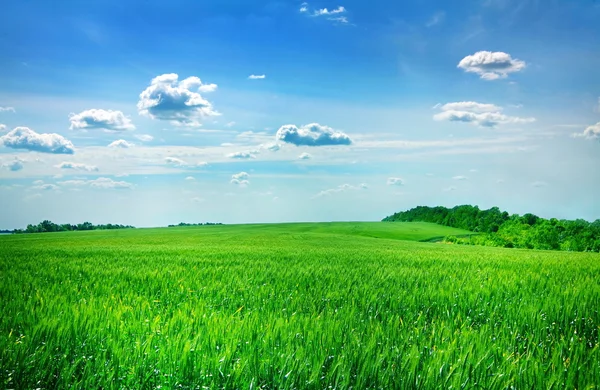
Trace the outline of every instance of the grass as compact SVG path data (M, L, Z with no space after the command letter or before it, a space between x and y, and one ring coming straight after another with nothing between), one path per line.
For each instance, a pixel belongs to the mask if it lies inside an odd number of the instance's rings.
M600 380L599 310L600 306L600 258L599 254L533 251L417 242L449 234L458 235L469 232L423 223L333 223L323 224L251 225L58 233L0 237L0 387L11 388L271 388L293 389L350 388L445 388L563 388L596 389Z

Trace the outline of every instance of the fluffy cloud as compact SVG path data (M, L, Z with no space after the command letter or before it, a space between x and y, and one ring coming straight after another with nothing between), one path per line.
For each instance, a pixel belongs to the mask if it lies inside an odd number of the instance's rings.
M0 131L4 131L6 129L6 125L2 124L0 124Z
M13 112L14 114L15 110L13 107L1 106L0 106L0 112Z
M502 113L502 108L493 104L489 104L473 102L455 102L453 103L448 103L438 107L442 112L435 114L433 118L437 121L448 121L472 123L481 127L495 127L502 124L507 124L530 123L535 121L535 118L528 118L509 116Z
M199 92L211 92L217 89L217 85L213 84L203 84L199 78L194 76L178 81L178 74L164 74L153 79L150 85L140 95L137 107L141 115L146 115L153 119L163 120L167 120L176 125L187 125L198 126L200 119L209 116L221 115L213 109L212 104L201 96Z
M195 177L189 176L184 179L187 181L194 181L197 179L193 178Z
M37 152L57 154L71 154L75 153L74 146L71 142L60 135L55 133L38 133L26 127L17 127L10 132L0 138L0 141L4 146L15 149L24 149Z
M310 154L305 152L305 153L300 154L298 157L298 159L303 160L308 160L312 158L312 154L311 156Z
M256 150L251 150L249 151L243 151L231 153L227 154L227 157L235 159L249 159L256 158L256 155L260 153Z
M71 180L58 182L59 185L69 187L83 187L87 186L91 188L100 189L133 189L134 185L131 183L123 181L116 181L109 178L102 177L92 180Z
M297 146L316 146L339 145L348 145L352 144L352 141L348 135L340 131L333 130L332 128L315 123L312 123L299 128L294 125L284 125L276 132L276 139L280 140L280 141L293 144Z
M502 111L502 108L498 106L493 104L479 103L471 101L464 101L462 102L457 102L447 103L439 107L442 111L468 111L478 113L493 112L497 112Z
M460 176L455 176L454 175L453 180L457 180L462 181L469 179L468 178L464 176L462 176L458 175Z
M387 179L387 185L394 186L403 186L404 184L404 180L400 178L395 177L391 177Z
M600 122L599 122L594 125L592 125L586 128L583 132L584 133L578 133L572 135L575 137L583 137L587 139L600 139Z
M92 172L93 171L98 171L98 167L81 163L67 162L63 162L55 166L58 168L63 169L68 169L86 171Z
M113 142L108 145L109 148L121 148L125 149L134 147L135 145L126 141L122 139L121 139Z
M347 12L346 8L342 6L338 6L337 8L330 10L326 8L316 9L311 13L309 10L308 3L304 2L298 12L315 17L324 17L328 20L335 22L342 23L348 23L348 20L346 16L342 16Z
M330 196L334 194L344 192L358 190L363 190L368 189L368 188L367 184L363 183L362 183L357 186L355 186L348 184L344 184L340 185L335 188L330 189L322 191L315 195L313 198L314 199L327 196Z
M134 130L135 128L130 119L125 116L121 111L106 110L100 109L89 109L77 114L72 114L68 117L71 123L70 129L102 129L110 131L121 131Z
M467 56L460 61L457 67L462 69L467 72L479 74L481 79L488 80L493 80L507 77L509 73L517 72L523 70L526 66L525 62L517 59L513 59L510 54L502 52L479 51L472 55Z
M249 76L248 79L253 80L265 79L266 77L266 75L262 74L264 75L255 75L253 74Z
M341 6L338 6L337 8L330 11L326 8L316 10L314 14L316 16L324 16L340 14L345 13L346 11L345 7Z
M230 183L236 185L242 186L246 186L250 184L249 179L249 174L245 172L239 172L241 173L234 174L232 175Z
M23 169L24 165L23 164L24 160L17 158L13 159L15 160L2 164L2 168L4 168L14 172L18 171Z
M153 140L154 138L153 136L145 134L140 134L142 135L135 135L135 137L139 140L143 142L149 142Z

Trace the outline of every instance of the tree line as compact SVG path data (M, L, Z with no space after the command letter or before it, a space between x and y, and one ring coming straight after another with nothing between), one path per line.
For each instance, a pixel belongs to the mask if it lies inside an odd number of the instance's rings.
M168 225L168 227L181 227L200 226L205 226L224 225L221 223L213 223L209 222L203 223L186 223L182 222L176 225Z
M383 219L386 222L409 222L416 221L433 223L468 230L479 234L466 237L447 237L446 241L451 243L517 248L575 251L587 251L600 252L600 218L592 223L582 219L572 220L545 219L530 213L522 215L510 214L495 207L485 210L480 210L477 206L461 205L452 208L419 206L410 210L396 213Z
M26 229L16 229L11 232L15 234L38 233L70 231L78 231L101 230L126 229L135 228L134 226L117 224L103 224L95 225L89 222L85 222L78 224L57 224L48 220L44 220L36 225L32 224L27 225Z

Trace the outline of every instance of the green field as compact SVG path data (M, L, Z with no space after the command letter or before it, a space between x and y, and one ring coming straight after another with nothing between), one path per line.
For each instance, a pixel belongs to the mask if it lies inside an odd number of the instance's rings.
M597 389L600 382L600 254L553 252L450 245L423 242L447 235L461 235L469 232L423 223L303 223L293 224L214 226L12 235L0 237L0 388L94 388L303 389L432 388L541 389L560 388Z

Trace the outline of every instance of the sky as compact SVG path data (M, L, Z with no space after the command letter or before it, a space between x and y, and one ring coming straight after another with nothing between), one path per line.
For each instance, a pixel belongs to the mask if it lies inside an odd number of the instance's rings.
M395 212L418 206L473 204L485 209L495 205L511 213L532 213L545 217L594 220L600 217L600 1L519 0L413 1L354 0L284 1L258 0L151 0L27 1L7 0L0 15L0 229L20 228L48 219L58 223L122 223L141 227L194 222L248 223L306 221L377 221Z

